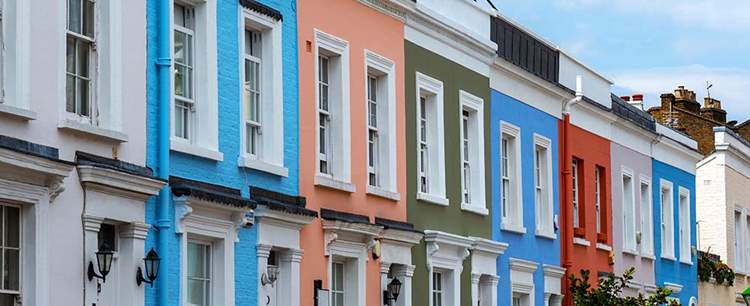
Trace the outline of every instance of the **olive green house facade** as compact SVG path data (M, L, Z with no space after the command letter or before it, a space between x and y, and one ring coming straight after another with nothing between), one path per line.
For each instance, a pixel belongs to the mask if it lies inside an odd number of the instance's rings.
M412 250L413 276L412 305L497 305L497 259L508 245L492 241L490 201L489 148L489 68L493 58L494 47L488 35L458 31L456 22L473 21L481 24L464 24L465 27L489 30L490 11L469 1L461 2L462 7L452 7L445 11L433 11L426 1L404 2L407 7L405 38L405 67L407 186L408 222L424 233L424 240Z

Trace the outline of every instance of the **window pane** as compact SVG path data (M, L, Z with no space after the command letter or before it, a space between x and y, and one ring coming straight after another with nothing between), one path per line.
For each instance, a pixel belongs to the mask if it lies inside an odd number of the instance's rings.
M90 116L89 105L89 84L90 84L88 80L81 79L78 81L79 87L79 99L80 103L79 108L77 113L82 116Z
M75 73L76 71L76 57L75 44L76 42L74 38L68 37L66 41L66 71L70 73Z
M186 67L179 65L175 65L174 87L174 91L175 95L183 97L187 97L185 85L186 81Z
M83 0L83 15L84 13L83 20L83 35L94 38L95 17L94 2L90 0Z
M188 243L188 277L205 278L206 276L205 269L207 268L204 265L206 261L205 246L200 244L192 243Z
M188 292L187 294L188 304L204 306L204 302L206 299L204 292L204 282L199 280L188 280Z
M68 30L77 33L81 33L81 0L68 0Z
M98 233L98 249L103 249L103 245L106 243L108 247L112 250L117 250L116 239L116 227L111 224L101 224L100 229Z
M66 111L73 113L77 110L75 108L76 104L76 77L69 75L66 78Z
M20 286L19 285L20 271L19 250L10 249L6 249L4 258L5 258L3 271L4 277L3 276L4 289L9 290L19 290Z

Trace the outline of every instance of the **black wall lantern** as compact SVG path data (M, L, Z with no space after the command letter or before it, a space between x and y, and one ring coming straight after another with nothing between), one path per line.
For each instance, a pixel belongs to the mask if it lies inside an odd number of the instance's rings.
M394 277L392 281L387 285L387 290L383 290L383 297L384 305L390 305L391 300L395 302L400 294L400 289L401 291L402 283L398 280L399 279Z
M154 249L152 248L143 259L146 273L146 278L144 278L143 273L140 266L137 269L136 280L138 287L143 283L149 283L153 288L153 282L157 277L160 264L160 258Z
M89 281L93 280L95 277L100 279L104 282L106 282L106 276L110 271L114 253L110 246L104 242L96 253L97 265L99 271L98 275L94 269L93 261L92 263L90 260L87 273Z

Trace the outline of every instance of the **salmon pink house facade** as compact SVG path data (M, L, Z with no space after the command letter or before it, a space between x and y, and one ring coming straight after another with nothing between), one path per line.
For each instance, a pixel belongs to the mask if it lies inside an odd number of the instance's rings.
M410 305L411 283L414 267L411 263L411 247L419 242L422 235L406 222L406 189L404 113L404 21L398 8L385 1L316 0L297 2L298 19L300 101L299 132L300 194L307 199L307 208L320 211L320 217L301 230L301 245L305 253L301 266L302 280L302 305L313 305L314 301L330 300L331 305L383 305L385 297L383 291L394 278L403 284L397 305Z

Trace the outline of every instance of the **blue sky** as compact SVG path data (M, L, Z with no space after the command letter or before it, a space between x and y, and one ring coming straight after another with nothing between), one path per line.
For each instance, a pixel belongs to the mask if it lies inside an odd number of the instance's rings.
M659 103L659 94L673 91L677 85L684 85L695 91L701 102L706 92L706 80L714 84L710 95L722 101L722 105L729 113L729 119L745 120L750 117L750 1L745 0L492 0L502 14L516 21L545 38L617 83L612 92L622 95L638 92L646 94L646 104L650 106Z

